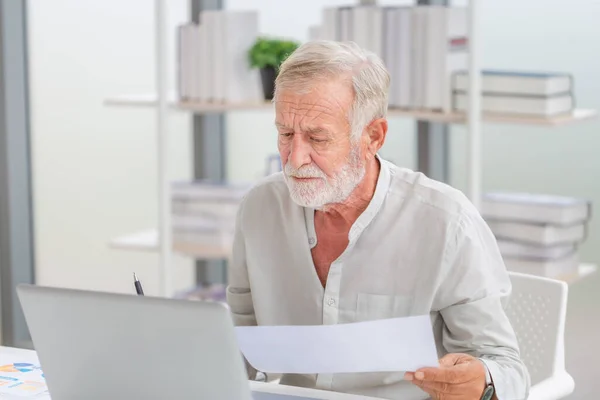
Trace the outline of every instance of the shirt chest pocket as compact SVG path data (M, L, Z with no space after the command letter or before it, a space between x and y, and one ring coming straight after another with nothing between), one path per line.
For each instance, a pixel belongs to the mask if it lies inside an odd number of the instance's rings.
M356 316L357 322L410 316L412 307L412 298L408 296L396 295L389 295L358 293L357 299Z

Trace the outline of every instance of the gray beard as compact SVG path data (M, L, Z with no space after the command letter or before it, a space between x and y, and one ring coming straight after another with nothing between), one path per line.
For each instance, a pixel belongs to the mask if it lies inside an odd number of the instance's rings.
M365 166L360 157L360 149L357 144L352 149L344 166L333 178L320 177L319 188L316 188L317 185L294 182L288 175L290 169L287 165L284 168L284 176L291 196L294 202L301 206L321 210L330 204L337 204L345 202L363 179L366 172Z

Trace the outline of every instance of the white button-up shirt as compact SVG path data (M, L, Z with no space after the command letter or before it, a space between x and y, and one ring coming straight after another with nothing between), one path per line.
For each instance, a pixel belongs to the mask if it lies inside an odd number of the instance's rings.
M310 251L318 242L314 226L314 210L297 205L291 198L282 174L271 175L248 192L239 209L226 299L237 325L305 325L336 324L415 315L430 315L439 356L449 353L467 353L482 359L489 369L500 400L526 399L529 388L529 375L519 356L517 340L503 307L512 287L494 237L476 209L462 193L442 183L430 179L420 173L398 167L378 157L381 167L374 195L368 206L351 227L347 249L331 264L324 289L317 275ZM281 383L391 399L427 399L428 395L413 384L403 380L404 371L349 374L282 375Z

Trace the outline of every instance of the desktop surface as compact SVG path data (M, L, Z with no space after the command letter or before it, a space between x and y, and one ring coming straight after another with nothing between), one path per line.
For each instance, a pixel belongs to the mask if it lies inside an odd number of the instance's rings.
M300 387L289 386L272 383L250 381L249 384L252 395L252 400L382 400L370 397ZM7 347L0 346L0 359L3 363L16 362L24 362L28 363L39 364L39 360L36 351L33 350ZM37 400L57 400L52 398L48 392L39 396L33 397ZM13 400L24 400L26 397L21 397L0 395L0 399ZM125 400L138 400L139 396L135 396Z
M269 393L265 392L253 391L252 394L252 400L319 400L314 397L303 397L286 394L281 394Z

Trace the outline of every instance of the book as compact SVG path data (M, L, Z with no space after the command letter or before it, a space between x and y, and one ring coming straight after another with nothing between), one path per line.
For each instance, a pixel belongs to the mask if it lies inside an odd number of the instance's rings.
M424 105L426 109L442 110L446 112L452 112L452 77L458 71L466 69L468 65L468 48L467 9L463 7L434 6L424 6L426 20L425 29L425 60Z
M387 67L391 79L387 103L392 107L408 109L426 109L451 112L453 107L452 76L456 73L467 68L468 54L468 39L467 8L432 5L406 6L381 6L367 5L328 7L323 9L317 35L314 25L309 28L308 38L317 37L328 40L351 41L379 56Z
M201 30L204 34L204 40L203 45L206 46L204 50L204 55L208 57L205 65L206 69L204 71L207 75L203 81L207 85L206 92L206 97L200 100L212 102L220 100L222 96L221 85L222 80L221 73L222 75L221 39L217 32L220 32L220 20L219 16L222 10L204 10L199 14L200 25L205 27Z
M392 107L408 109L426 109L449 112L453 109L452 77L456 73L467 68L468 60L468 37L467 8L434 5L404 6L379 6L371 4L323 8L317 34L313 25L308 32L309 38L318 38L340 41L352 41L361 47L374 53L382 59L388 70L391 79L387 103Z
M177 47L178 60L177 67L177 89L180 98L185 100L193 98L193 85L194 63L194 58L193 51L189 50L193 48L195 24L191 23L187 23L178 26L177 31L178 46Z
M226 303L226 293L227 285L223 284L208 284L204 285L201 285L179 292L174 295L174 298L179 299L191 300L212 301Z
M179 99L185 101L194 101L224 103L258 102L263 100L261 88L260 72L251 66L248 56L248 52L259 34L258 11L204 10L199 15L199 23L188 23L177 26L177 87Z
M399 84L409 84L411 87L411 108L416 109L421 109L425 108L425 97L426 67L427 63L426 56L426 44L427 20L426 7L421 6L412 8L411 23L410 21L412 42L411 51L411 61L412 79L410 83L402 82Z
M585 199L552 195L524 193L510 193L495 192L482 195L481 214L486 219L540 223L570 225L587 221L591 216L591 202Z
M397 40L397 49L395 56L394 68L392 71L392 76L395 80L394 84L394 106L405 108L411 108L411 87L410 83L413 75L411 59L413 50L412 47L412 28L411 24L412 18L412 14L409 7L401 7L393 11L394 16L395 28L394 36Z
M225 102L237 102L254 101L259 102L264 99L261 87L260 73L258 69L252 68L247 54L259 34L259 19L257 11L222 11L220 15L220 50L218 54L222 57L220 61L221 79L219 83L221 87L219 92L222 96L218 99Z
M497 240L498 246L503 257L540 260L550 260L559 259L567 256L577 250L577 247L574 243L549 246L527 244L506 240Z
M354 24L353 19L352 6L344 6L339 8L339 26L338 30L337 35L339 41L354 41L353 34L353 26Z
M194 232L195 233L212 234L231 231L235 225L235 212L227 218L218 218L218 212L211 216L205 209L200 211L207 213L205 215L201 214L177 213L173 213L171 220L173 231L184 233Z
M573 90L573 76L568 73L549 73L517 71L485 69L481 71L481 89L483 94L500 94L538 96L546 97L558 94L571 93ZM452 82L452 86L453 90L461 92L467 92L469 87L469 80L468 71L464 70L454 74Z
M536 275L545 277L558 279L571 274L577 271L579 267L579 257L578 252L574 252L562 258L546 260L544 259L525 259L521 258L503 257L507 271Z
M398 97L395 73L398 69L398 54L400 50L400 38L396 36L396 30L398 23L396 20L395 7L385 7L383 10L382 56L381 54L382 60L386 67L390 75L390 85L388 95L388 105L393 107L398 105Z
M240 202L247 192L252 186L251 184L243 185L241 184L237 185L216 183L206 180L199 180L197 181L176 181L171 184L171 194L173 199L184 200L195 200L199 201L214 200L221 202Z
M552 116L571 112L575 107L575 102L574 97L568 93L561 95L547 97L499 94L483 94L481 97L481 112L530 116ZM458 111L465 112L469 107L468 93L458 92L454 92L454 109Z
M382 8L383 17L382 20L383 24L382 29L382 53L381 57L390 75L390 84L388 96L388 103L390 107L409 108L411 100L411 73L412 33L411 23L412 17L412 7L404 6L386 6Z
M542 246L554 246L568 244L579 244L583 242L587 235L587 224L582 222L571 225L556 225L541 223L530 223L496 220L486 220L486 222L496 238L500 240L505 240L516 241L521 243Z
M172 184L171 204L172 226L175 232L199 231L206 232L232 231L235 226L235 221L241 201L251 186L247 185L238 185L218 184L200 181L192 182L176 182Z
M340 15L337 7L326 7L322 9L322 13L321 17L322 23L320 26L320 39L327 40L340 40L341 34L341 26Z
M173 248L176 249L193 248L194 245L197 248L218 248L230 245L234 236L234 229L220 229L208 230L200 228L195 230L191 229L181 229L173 228L172 233Z
M383 29L384 23L383 8L378 6L366 5L364 6L356 6L351 8L351 17L352 23L351 36L353 41L362 48L372 52L378 56L383 58Z
M184 231L174 230L172 234L173 250L178 253L185 254L201 254L202 259L225 259L230 251L234 236L233 232L219 231L213 232L191 231Z

